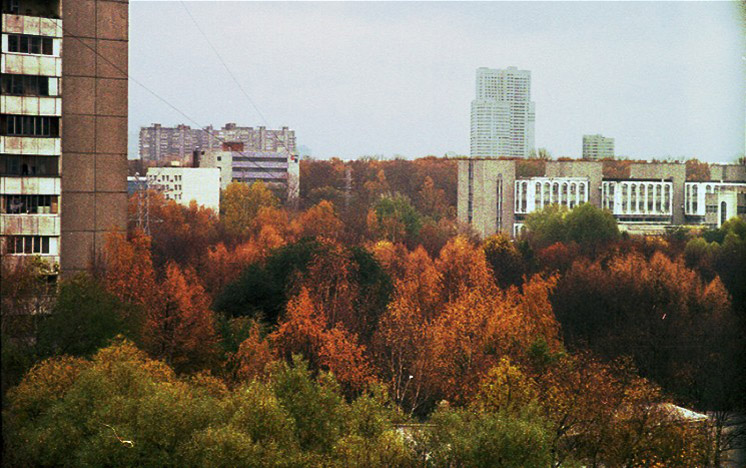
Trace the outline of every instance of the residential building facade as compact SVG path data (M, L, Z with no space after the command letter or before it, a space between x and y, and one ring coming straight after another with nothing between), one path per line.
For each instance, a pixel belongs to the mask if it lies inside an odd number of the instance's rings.
M37 255L67 274L87 269L103 247L106 232L126 229L127 106L128 2L121 0L3 0L0 117L0 249L3 264L17 263Z
M599 134L594 135L583 135L582 158L586 160L613 159L615 155L614 152L614 139L612 138L605 137Z
M159 191L168 200L172 200L184 206L189 206L193 200L200 206L211 209L218 215L220 207L220 170L216 168L170 167L150 167L147 172L147 188Z
M193 129L187 125L179 125L175 127L164 127L160 124L155 123L148 127L141 127L139 149L140 157L143 161L166 162L173 160L185 161L191 156L193 151L198 149L203 151L220 150L224 142L242 142L246 151L267 152L285 151L296 155L296 145L295 132L287 127L283 127L278 130L269 130L264 127L240 127L233 123L227 123L223 128L215 129L211 126L200 129Z
M283 151L256 151L246 150L241 142L235 143L225 143L220 150L204 151L198 151L199 167L205 167L220 168L220 185L223 190L232 182L241 182L249 184L256 182L263 182L270 188L287 197L289 201L297 200L299 196L300 178L300 169L299 158L294 154Z
M458 162L458 219L472 226L479 235L485 237L500 231L516 236L522 231L526 216L549 205L556 204L570 209L582 203L589 203L613 213L621 229L634 233L648 234L663 233L667 228L683 225L703 225L717 228L728 219L737 216L746 217L746 165L711 164L710 181L687 181L685 163L629 163L627 176L623 178L604 178L604 163L600 161L546 161L542 175L523 176L518 160L494 159L465 159Z
M535 147L535 103L531 101L531 72L527 70L518 70L515 66L504 69L478 68L476 74L476 96L471 105L471 157L507 157L528 158Z

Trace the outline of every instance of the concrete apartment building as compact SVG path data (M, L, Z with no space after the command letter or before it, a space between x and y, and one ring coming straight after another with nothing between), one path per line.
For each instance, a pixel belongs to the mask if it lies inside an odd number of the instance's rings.
M486 237L499 231L515 236L521 233L527 215L551 204L557 204L570 209L582 203L591 203L597 207L609 210L617 220L621 229L632 233L649 234L663 233L668 228L680 225L705 225L718 228L726 220L736 216L746 216L746 165L711 164L710 180L687 181L685 163L631 163L628 167L628 176L621 178L604 178L604 163L600 161L547 161L542 175L524 176L520 174L520 160L466 159L458 162L458 219L471 225L479 235Z
M223 190L232 182L241 182L249 184L256 182L263 182L270 188L285 195L289 201L296 200L299 196L299 190L300 164L297 155L283 151L258 151L246 150L242 142L224 143L220 150L202 151L198 152L199 167L220 168L220 185Z
M218 215L220 207L220 170L216 168L172 167L150 167L147 172L147 188L161 192L167 200L173 200L177 203L188 207L193 200L200 206L211 209Z
M0 247L3 263L14 264L38 255L67 274L87 269L102 247L107 231L126 229L127 112L128 0L2 0L2 59L0 65L3 92L0 101Z
M614 139L605 137L599 134L594 135L583 135L582 158L586 160L613 159L615 155L614 152Z
M246 151L269 152L285 151L296 155L296 144L295 133L287 127L276 130L268 130L264 127L240 127L233 123L227 123L222 129L215 129L211 126L200 129L193 129L189 126L181 124L175 127L164 127L156 122L149 127L142 127L140 131L139 144L139 153L142 161L167 162L173 160L178 160L184 162L191 157L193 151L198 149L203 151L220 150L224 142L242 142Z
M528 158L535 146L535 103L531 101L531 72L527 70L518 70L515 66L504 69L491 69L481 67L476 71L476 96L471 105L471 157L489 157L496 156L522 158Z

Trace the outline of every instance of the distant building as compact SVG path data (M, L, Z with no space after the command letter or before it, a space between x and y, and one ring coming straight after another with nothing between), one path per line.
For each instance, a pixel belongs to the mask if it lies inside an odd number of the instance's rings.
M240 127L233 123L228 123L221 129L215 129L211 126L200 129L193 129L187 125L179 125L175 127L164 127L156 122L149 127L142 127L140 131L139 153L142 161L166 162L173 160L185 161L191 156L193 151L198 149L203 151L220 150L224 142L242 142L246 151L269 152L286 151L292 154L296 154L296 141L294 131L284 127L278 130L268 130L264 127Z
M535 103L531 101L531 72L527 70L518 70L515 66L504 69L478 68L476 78L476 96L471 105L471 157L509 157L528 158L535 146Z
M612 159L614 158L614 139L605 137L599 134L594 135L584 135L583 138L582 159L587 160Z
M621 229L634 233L663 233L668 228L679 225L701 225L718 228L728 219L737 216L746 218L746 165L711 164L711 181L687 181L685 163L629 163L629 175L622 179L604 177L602 161L547 161L543 174L526 178L518 174L518 160L466 159L458 162L458 219L472 226L479 235L485 237L500 231L516 236L520 233L529 214L554 203L570 209L582 203L589 203L612 212Z
M150 167L147 173L147 187L162 193L167 200L172 200L187 207L193 200L199 205L213 210L217 215L220 207L220 171L216 168L168 167Z
M221 149L198 153L199 167L211 167L220 169L220 185L223 190L232 182L241 182L249 184L260 181L264 183L270 188L286 196L288 200L296 200L299 195L299 159L296 155L283 151L246 151L242 143L225 143Z

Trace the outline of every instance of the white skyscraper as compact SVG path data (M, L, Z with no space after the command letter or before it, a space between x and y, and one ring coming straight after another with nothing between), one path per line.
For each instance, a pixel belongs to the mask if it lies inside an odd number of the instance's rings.
M518 70L515 66L504 69L491 69L482 67L476 70L476 97L471 106L471 157L503 156L524 158L529 156L534 147L535 103L530 101L531 72L527 70Z

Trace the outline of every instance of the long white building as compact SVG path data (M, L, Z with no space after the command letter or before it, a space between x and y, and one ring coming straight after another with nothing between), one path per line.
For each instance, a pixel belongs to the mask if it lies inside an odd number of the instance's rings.
M471 157L495 157L499 156L525 158L529 156L535 147L535 103L531 101L531 72L527 70L518 70L515 66L504 69L491 69L482 67L476 70L476 96L471 105Z
M605 161L546 161L540 175L527 175L518 160L480 159L471 158L459 161L458 176L458 220L470 225L480 236L485 237L498 231L518 236L528 215L552 204L571 209L586 202L611 212L619 224L620 229L634 233L649 234L662 233L672 227L681 225L719 227L727 220L736 216L746 218L746 165L710 164L708 180L687 180L686 165L682 163L629 163L624 178L605 176Z

